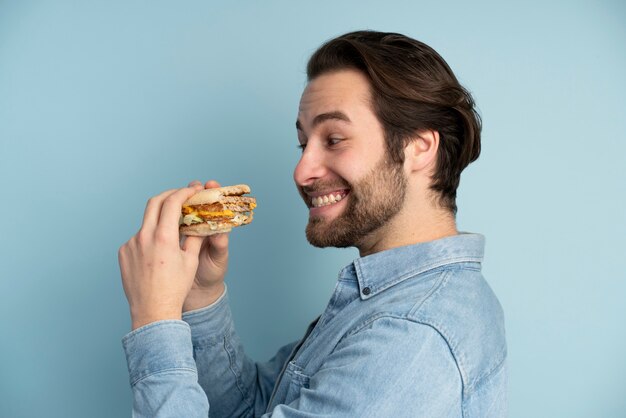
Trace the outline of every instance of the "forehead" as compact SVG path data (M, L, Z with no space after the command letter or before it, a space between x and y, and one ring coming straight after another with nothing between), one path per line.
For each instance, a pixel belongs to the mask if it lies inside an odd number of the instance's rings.
M351 119L361 113L370 111L371 96L369 80L359 71L349 69L323 74L310 81L303 93L300 102L298 116L299 121L304 124L312 120L316 115L327 112L340 111L348 115Z

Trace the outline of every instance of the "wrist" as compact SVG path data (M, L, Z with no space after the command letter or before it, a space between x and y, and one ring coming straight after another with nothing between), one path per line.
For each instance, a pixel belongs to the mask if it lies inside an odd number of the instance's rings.
M158 321L171 320L182 320L182 312L177 313L163 312L164 313L159 313L147 315L131 315L132 329L133 330L137 329L144 326Z
M209 288L192 288L184 302L182 311L186 312L203 308L212 304L220 298L224 294L225 290L224 282L221 282L216 285Z

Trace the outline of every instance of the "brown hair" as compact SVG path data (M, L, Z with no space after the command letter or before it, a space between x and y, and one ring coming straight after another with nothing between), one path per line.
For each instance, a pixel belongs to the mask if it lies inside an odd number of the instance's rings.
M404 162L404 149L417 132L429 129L439 131L440 140L435 171L430 188L438 193L440 205L455 214L457 210L456 201L456 191L459 184L461 171L478 158L480 151L481 120L471 95L458 81L445 61L434 49L423 43L400 34L369 31L357 31L340 36L325 43L311 57L307 66L307 76L309 81L324 73L347 68L352 68L363 72L370 80L374 110L384 129L388 153L395 163Z

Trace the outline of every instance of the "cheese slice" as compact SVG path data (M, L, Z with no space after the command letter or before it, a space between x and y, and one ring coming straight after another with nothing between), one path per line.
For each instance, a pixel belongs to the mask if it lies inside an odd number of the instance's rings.
M202 217L211 217L218 218L216 217L225 218L229 218L234 217L234 212L230 210L224 210L222 211L216 211L218 212L210 211L197 211L197 216Z

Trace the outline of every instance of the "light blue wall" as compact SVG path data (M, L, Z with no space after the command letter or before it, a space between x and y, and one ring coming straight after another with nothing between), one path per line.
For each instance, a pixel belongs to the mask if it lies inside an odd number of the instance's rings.
M622 417L626 415L626 326L626 244L626 133L626 9L621 1L571 2L433 2L360 0L303 2L115 1L0 2L0 417L129 417L131 397L120 339L129 329L129 315L119 276L116 249L138 229L147 198L167 188L182 186L190 180L215 178L225 184L248 181L260 203L254 224L232 234L232 263L228 280L235 317L243 340L253 358L266 359L280 345L299 337L307 324L326 304L339 268L357 256L356 250L312 249L302 233L307 215L290 178L298 156L294 123L308 55L322 42L335 35L362 28L402 32L430 44L445 57L462 82L473 92L484 119L484 154L463 175L459 198L459 228L487 235L485 274L505 308L509 346L511 417Z

